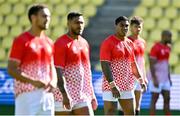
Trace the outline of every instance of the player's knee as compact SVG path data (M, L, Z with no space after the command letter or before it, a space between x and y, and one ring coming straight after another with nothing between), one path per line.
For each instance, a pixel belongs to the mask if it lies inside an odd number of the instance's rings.
M105 110L105 114L115 114L116 111L115 108L111 107L110 108L106 108Z
M170 99L170 96L168 96L164 98L164 103L169 103Z

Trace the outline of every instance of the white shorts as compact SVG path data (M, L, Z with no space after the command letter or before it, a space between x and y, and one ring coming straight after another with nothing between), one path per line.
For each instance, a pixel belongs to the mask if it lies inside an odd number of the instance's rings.
M130 91L121 91L120 94L120 98L117 98L113 97L112 92L110 91L104 91L102 95L103 99L103 101L118 101L118 99L132 99L133 98L134 99L135 98L134 91L134 90Z
M54 114L54 97L52 93L47 92L43 89L38 89L36 90L35 90L31 92L29 92L23 93L17 96L15 100L15 115L49 115L53 116Z
M66 109L63 107L63 103L61 102L59 102L55 101L55 111L58 112L71 112L72 110L79 109L84 107L88 107L90 115L90 116L94 116L94 112L92 108L92 106L90 102L91 101L86 102L78 103L80 104L73 105L71 109Z
M153 92L157 93L161 93L162 90L165 90L170 91L170 86L171 88L170 82L168 81L164 83L159 83L159 87L158 88L154 86L153 82L151 81L150 80L149 87L150 91Z
M142 89L140 84L136 79L134 89L136 91L141 91Z
M60 111L58 112L63 111L70 111L84 107L88 107L89 104L87 102L83 102L75 105L70 109L65 109L62 102L57 102L56 100L55 105L55 111Z

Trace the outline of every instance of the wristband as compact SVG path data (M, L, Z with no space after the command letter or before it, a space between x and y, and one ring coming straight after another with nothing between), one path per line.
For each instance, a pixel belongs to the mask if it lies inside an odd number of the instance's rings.
M141 84L145 83L144 82L143 78L138 78L139 83Z
M114 81L113 81L109 83L111 89L112 88L116 87L116 85Z

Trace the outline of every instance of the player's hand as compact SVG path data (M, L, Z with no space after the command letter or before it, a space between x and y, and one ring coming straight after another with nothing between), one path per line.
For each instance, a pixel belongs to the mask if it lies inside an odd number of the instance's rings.
M147 87L148 83L148 79L146 78L145 77L144 81Z
M112 90L113 97L118 98L120 97L120 93L116 86L112 88L111 87L111 92Z
M91 103L93 110L96 110L98 106L98 103L96 98L92 99Z
M36 87L39 88L45 88L47 86L45 84L40 81L36 80L33 80L31 84Z
M170 80L170 86L172 86L172 80Z
M69 110L70 108L71 110L71 101L70 97L66 94L63 94L63 104L64 108Z
M146 83L142 83L141 85L142 91L143 92L147 91L147 87Z
M154 78L153 83L156 88L160 87L159 86L159 84L156 78L155 80Z

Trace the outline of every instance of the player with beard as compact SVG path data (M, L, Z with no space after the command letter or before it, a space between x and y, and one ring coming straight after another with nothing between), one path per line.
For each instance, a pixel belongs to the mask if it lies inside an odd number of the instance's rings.
M115 21L115 34L111 35L107 38L105 39L101 45L100 54L100 58L103 74L103 83L102 87L103 91L104 109L105 116L106 115L114 115L116 114L117 106L117 101L121 105L124 115L133 115L135 114L134 99L134 84L136 79L140 82L141 86L145 91L146 87L146 86L143 78L137 66L134 54L134 47L132 41L127 38L127 34L129 26L129 22L128 18L124 16L119 16Z
M142 30L143 26L143 19L141 17L135 16L131 18L130 23L130 28L131 34L128 38L134 43L134 48L135 48L134 52L136 59L138 65L141 72L143 76L143 78L146 84L146 86L148 82L146 77L145 64L144 54L145 52L145 45L146 43L144 39L140 37L140 34ZM142 98L142 93L140 84L136 79L135 88L135 93L136 109L136 115L138 115L140 111L141 100Z
M56 88L57 82L56 69L55 71L53 56L54 48L53 42L45 35L44 30L48 29L51 15L49 10L46 5L36 4L31 6L28 12L28 16L31 23L31 29L21 34L16 38L14 39L10 54L8 65L8 71L11 76L15 79L15 115L54 115L54 99L53 94L51 91L52 87Z
M149 55L150 61L150 82L150 90L152 95L151 98L150 113L151 115L155 115L156 105L156 103L158 99L160 94L162 94L164 101L164 109L165 115L170 115L170 88L172 85L171 79L170 76L169 62L168 62L170 54L171 48L171 41L172 33L168 30L164 30L161 34L161 41L156 43L155 44L152 48L150 52L150 57Z
M97 101L94 92L92 84L92 80L91 69L89 54L89 47L88 43L81 35L84 29L84 19L81 13L73 12L72 12L68 14L67 18L68 32L58 38L54 45L55 45L55 53L54 57L56 70L57 71L58 81L58 88L54 91L55 101L56 99L55 106L55 114L58 115L62 114L67 115L94 115L93 109L95 110L97 107Z

